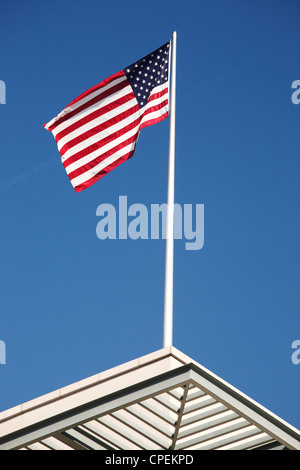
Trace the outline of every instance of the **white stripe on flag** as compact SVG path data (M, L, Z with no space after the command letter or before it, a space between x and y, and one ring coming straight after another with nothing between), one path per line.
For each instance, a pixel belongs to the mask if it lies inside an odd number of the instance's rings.
M135 142L123 148L115 154L114 154L103 161L90 170L87 171L81 175L80 175L72 180L71 181L72 185L75 187L89 180L90 179L102 170L107 166L114 162L123 156L129 153L133 150L135 146Z
M93 112L101 109L113 102L127 95L133 91L129 85L117 91L105 98L84 109L60 124L52 131L53 135L55 136L61 132L61 131L66 130L75 123L80 120L89 115Z
M137 104L134 94L132 99L126 103L117 107L117 108L111 111L107 111L106 113L71 132L65 136L58 140L57 144L59 151L66 144L77 137L83 135L91 129L104 123L104 122L108 122L120 114L130 109ZM88 139L84 142L86 143L85 147L89 146L90 139L93 139L95 141L97 134Z
M60 113L48 123L45 126L46 130L47 129L53 125L59 120L67 114L75 110L92 99L99 95L108 90L119 83L125 80L127 80L126 76L123 76L119 78L114 80L108 84L91 93L85 97L71 105L68 106Z
M83 166L92 161L96 158L118 145L129 138L135 135L139 126L139 122L135 127L126 133L117 138L93 152L87 155L65 167L68 174Z
M68 158L83 150L93 144L98 142L103 139L113 134L119 130L121 132L124 127L137 119L140 115L140 109L138 111L132 114L128 117L117 123L105 129L91 137L77 144L71 148L67 150L65 154L61 157L63 162ZM103 154L102 147L99 150L99 155ZM118 115L118 113L115 114Z

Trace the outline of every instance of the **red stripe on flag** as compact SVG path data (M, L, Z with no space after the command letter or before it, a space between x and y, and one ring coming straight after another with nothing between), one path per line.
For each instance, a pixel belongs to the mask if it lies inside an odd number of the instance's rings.
M80 119L58 133L55 137L56 142L58 143L60 139L77 129L84 125L101 116L108 112L113 110L135 98L134 93L130 91L130 93L120 98L115 100L104 106L90 113L84 117Z
M156 105L150 107L146 109L144 113L143 112L143 117L150 113L157 111L161 109L167 105L168 101L167 98L166 100Z
M167 112L163 114L163 115L153 119L149 120L145 122L140 125L140 129L142 129L146 127L150 126L159 122L163 120L168 117L169 113Z
M47 129L50 131L54 130L57 126L64 122L71 117L72 117L93 104L101 100L115 92L123 88L128 85L128 80L124 80L108 89L98 95L72 111L71 111L60 118L52 125ZM71 106L99 89L104 87L115 80L125 75L123 71L120 71L91 88L72 101L65 109L69 108Z
M115 124L117 124L139 110L138 104L136 104L131 108L121 113L107 121L95 127L90 129L83 134L69 141L65 144L63 146L60 150L60 154L63 156L67 151L79 143L85 140L110 127Z
M147 104L152 101L161 97L167 94L168 96L168 88L167 86L164 90L151 94L148 100Z
M79 192L91 186L92 185L101 178L121 164L125 161L129 159L133 156L135 149L135 147L132 151L125 155L103 169L98 173L94 176L88 180L75 187L74 188L76 192Z
M66 168L72 163L79 160L89 154L93 152L107 144L111 142L122 135L124 135L131 130L138 126L141 120L141 116L139 118L127 125L122 128L118 129L116 132L109 135L88 147L69 157L63 162L64 167Z
M73 171L68 175L71 181L75 178L92 169L100 163L105 160L112 155L117 153L120 150L128 145L132 144L133 143L137 140L137 132L135 135L127 139L118 145L106 152L102 154L98 157L89 162Z

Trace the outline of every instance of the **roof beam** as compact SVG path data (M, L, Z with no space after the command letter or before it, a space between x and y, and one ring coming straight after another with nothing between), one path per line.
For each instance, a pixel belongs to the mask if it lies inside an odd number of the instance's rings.
M184 393L182 399L181 405L179 410L178 419L176 423L175 430L172 441L171 449L174 450L176 445L177 440L182 418L184 411L185 406L187 397L188 396L189 388L190 383L186 383L184 387Z
M157 376L104 397L87 404L56 415L52 418L40 422L7 436L0 438L0 450L5 450L16 449L43 439L54 434L54 433L63 431L88 421L141 401L154 396L154 395L182 385L189 381L190 375L190 365L185 365Z

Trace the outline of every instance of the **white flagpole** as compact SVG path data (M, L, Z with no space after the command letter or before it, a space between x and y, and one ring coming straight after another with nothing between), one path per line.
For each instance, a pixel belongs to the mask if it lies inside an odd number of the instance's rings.
M169 157L168 180L167 218L166 233L166 248L165 271L164 313L163 347L167 347L172 346L173 328L173 276L174 254L174 192L175 170L175 106L176 84L176 56L177 34L175 30L172 34L172 39L171 44L172 48L171 67L171 83L170 106L170 118L169 141Z

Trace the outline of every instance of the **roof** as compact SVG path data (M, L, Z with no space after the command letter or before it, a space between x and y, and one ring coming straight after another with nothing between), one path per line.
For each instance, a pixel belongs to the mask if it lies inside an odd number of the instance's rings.
M45 449L62 450L120 450L216 450L285 449L300 450L300 432L271 412L175 348L168 347L100 373L0 413L0 450L28 449L35 450Z

